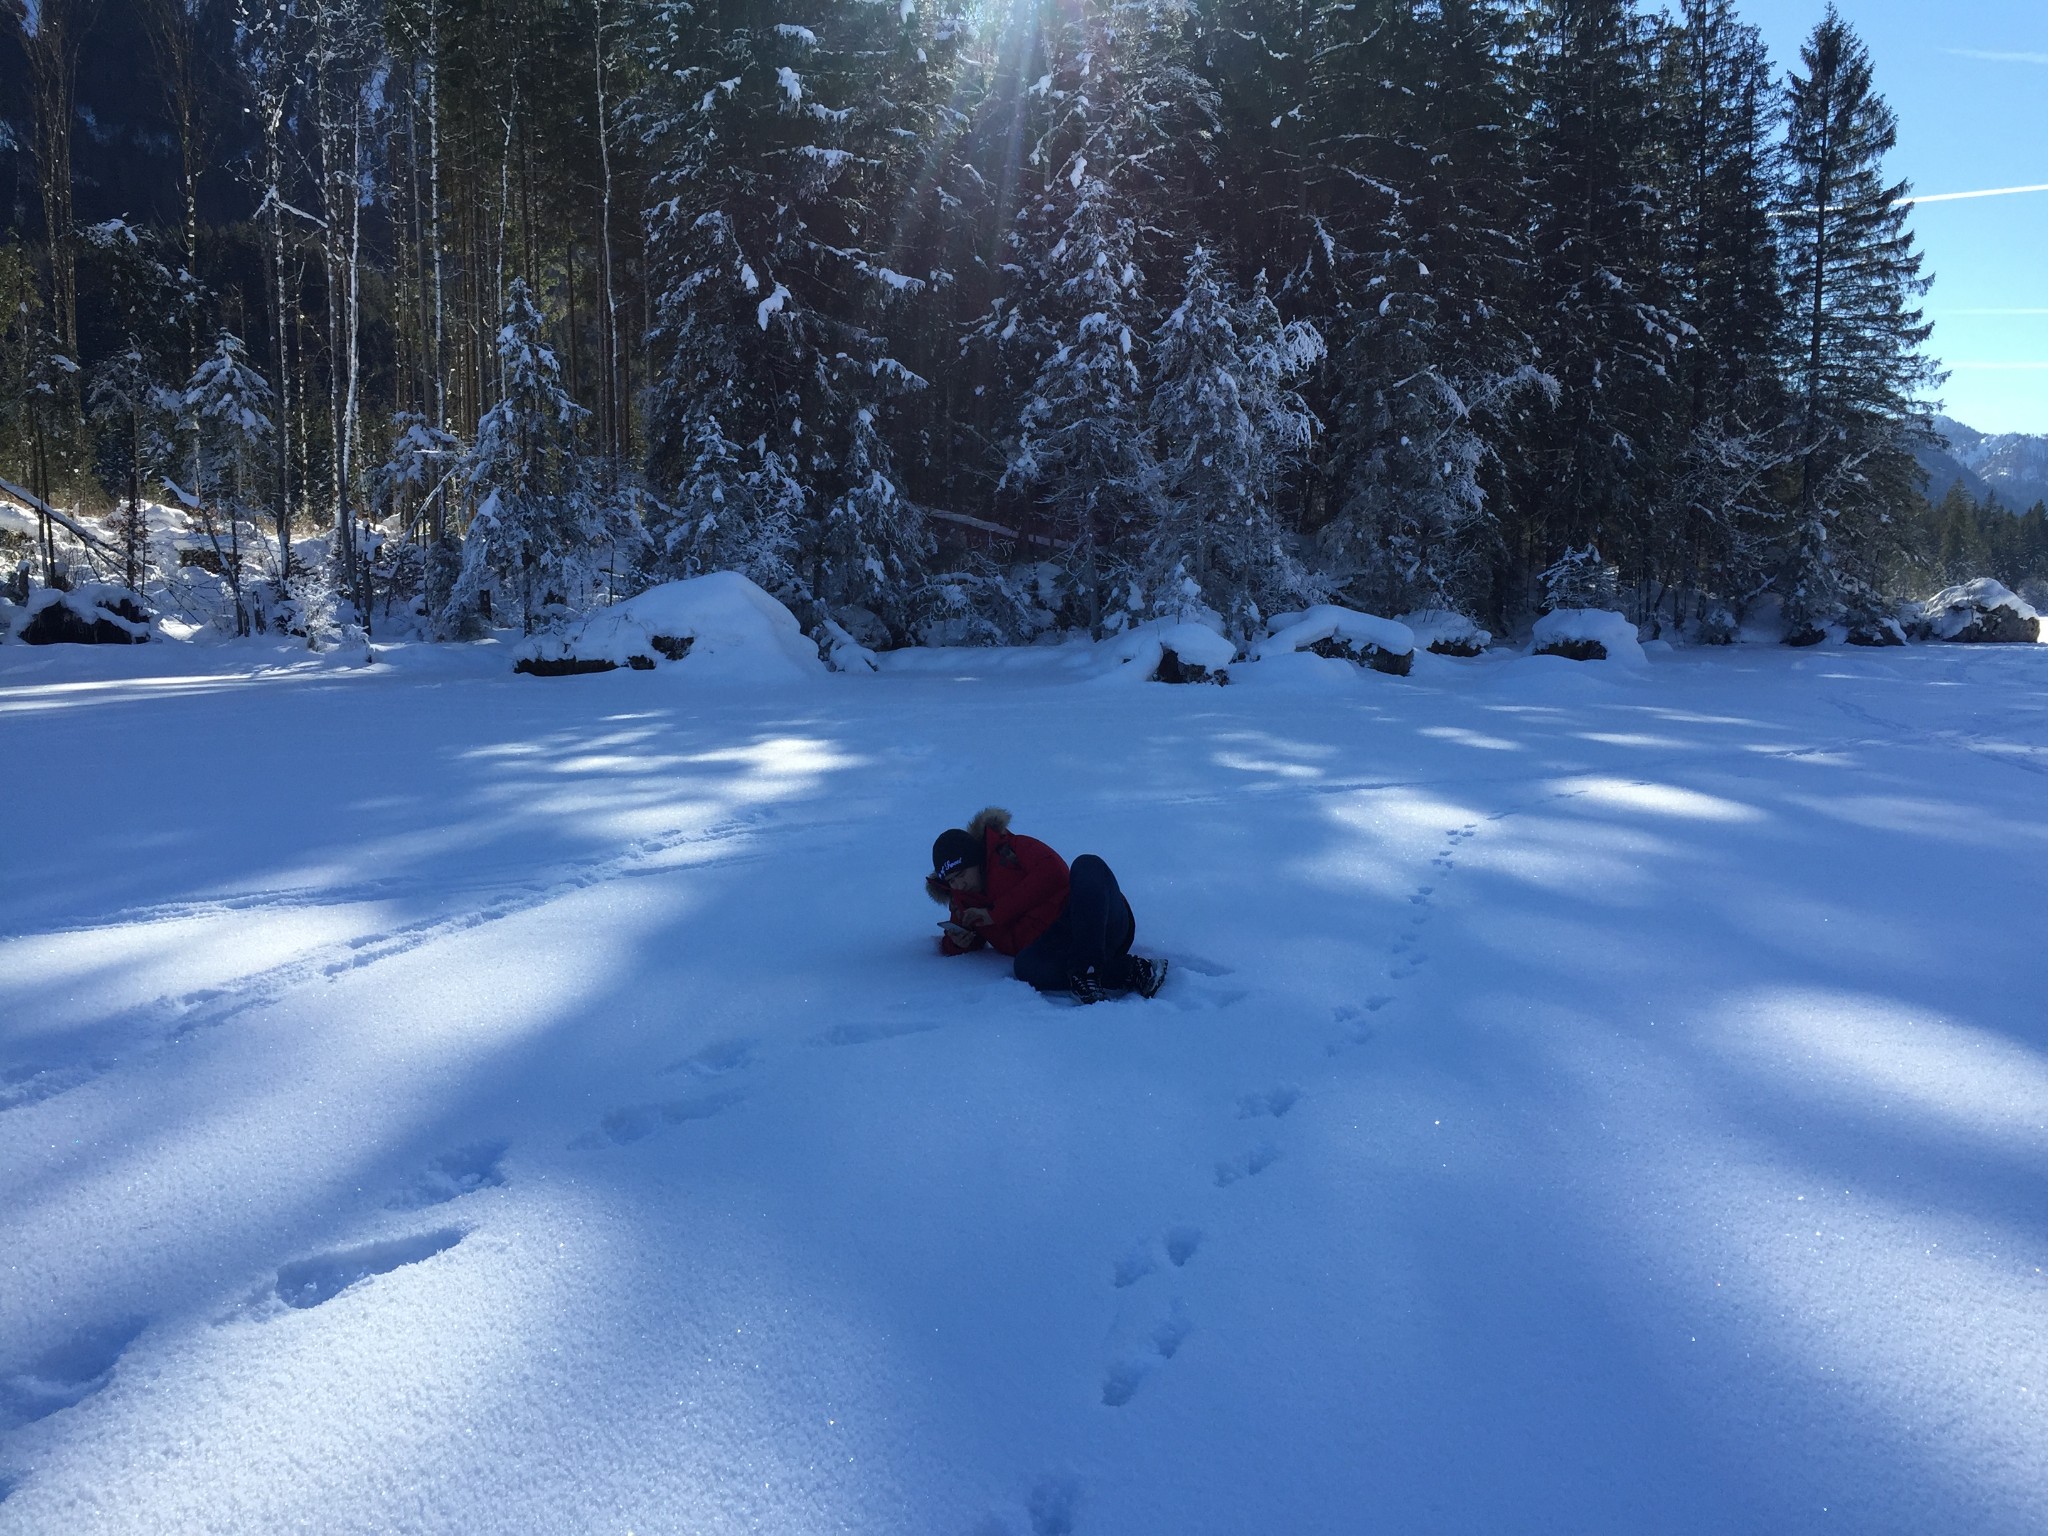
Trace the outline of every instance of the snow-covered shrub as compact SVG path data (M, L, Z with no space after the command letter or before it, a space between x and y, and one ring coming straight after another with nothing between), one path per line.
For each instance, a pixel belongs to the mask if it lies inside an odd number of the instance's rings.
M515 651L515 670L528 675L555 676L629 668L649 671L687 661L687 675L694 681L773 683L822 676L827 668L790 611L748 579L734 572L721 572L659 586L591 616L560 633L533 636Z
M1707 604L1694 623L1692 637L1695 642L1702 645L1725 646L1735 643L1740 626L1733 611L1725 603L1713 602Z
M878 660L874 652L863 645L844 627L830 618L821 622L820 649L827 664L833 671L872 675L879 670Z
M2032 643L2040 638L2040 620L2036 609L1998 582L1989 578L1979 578L1944 590L1925 602L1912 628L1924 638L1963 643Z
M1569 548L1551 565L1539 573L1538 580L1543 589L1545 610L1573 610L1596 611L1611 609L1619 591L1619 569L1603 557L1597 546L1589 542L1584 548Z
M140 644L152 639L152 616L136 594L110 584L86 584L67 592L48 586L31 594L18 627L19 638L27 644Z
M1403 615L1399 621L1413 632L1417 644L1435 654L1459 657L1473 657L1481 654L1492 638L1491 634L1465 615L1449 609L1432 608L1418 610Z
M1575 661L1608 660L1640 665L1647 660L1639 642L1637 626L1621 614L1608 610L1559 608L1543 616L1536 624L1533 637L1535 655L1558 655Z
M1390 675L1405 676L1412 670L1416 636L1405 624L1326 603L1314 606L1302 613L1276 615L1271 622L1272 634L1253 649L1256 660L1300 651L1311 651L1318 655L1356 662Z
M1905 645L1908 639L1905 630L1898 619L1884 615L1878 615L1873 617L1860 618L1848 625L1846 639L1849 644L1876 648Z
M1071 603L1072 587L1059 567L1047 561L1006 571L987 564L973 565L932 578L921 597L925 617L916 630L919 643L929 646L991 645L998 646L1029 644L1058 627L1060 611Z

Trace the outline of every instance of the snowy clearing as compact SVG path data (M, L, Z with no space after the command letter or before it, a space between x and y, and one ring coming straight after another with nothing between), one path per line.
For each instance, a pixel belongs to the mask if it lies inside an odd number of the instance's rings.
M1642 667L1418 654L1406 680L1304 655L1229 687L1085 687L1059 651L926 653L776 688L691 690L685 668L545 680L511 676L507 647L391 649L374 669L340 668L282 648L152 646L0 654L0 725L17 785L0 906L0 1529L40 1532L897 1532L960 1536L1413 1532L2040 1532L2048 1520L2048 1055L2039 874L2048 851L2048 648L1660 653ZM1175 960L1162 997L1082 1009L1039 999L988 955L940 960L921 879L931 836L993 802L1064 853L1107 857L1137 907L1140 950Z

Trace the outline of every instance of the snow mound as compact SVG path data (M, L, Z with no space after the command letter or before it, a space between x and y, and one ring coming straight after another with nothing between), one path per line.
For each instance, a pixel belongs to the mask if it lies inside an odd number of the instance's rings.
M1943 590L1924 604L1916 628L1929 638L1966 643L2032 643L2040 638L2040 616L2034 608L1994 579L1980 578Z
M815 645L806 638L794 616L765 591L738 573L720 572L656 587L591 616L562 634L533 637L515 652L515 670L533 675L552 676L630 668L643 671L685 662L690 680L747 683L787 682L820 676L827 671Z
M1194 622L1154 621L1105 640L1097 649L1110 663L1099 680L1150 681L1173 683L1229 682L1228 666L1236 659L1236 647L1216 631Z
M1413 633L1416 644L1435 654L1468 657L1479 655L1492 639L1492 634L1464 615L1448 609L1422 609L1403 615L1399 622Z
M1358 662L1391 675L1407 675L1412 667L1417 635L1405 624L1334 605L1316 605L1304 613L1277 615L1272 622L1272 634L1255 648L1255 659L1265 660L1301 651L1311 651L1320 656Z
M1593 609L1557 609L1538 620L1533 633L1535 655L1558 655L1574 660L1611 660L1633 665L1647 665L1647 658L1639 642L1636 625L1618 612Z
M14 627L19 639L28 644L106 644L129 645L145 643L153 637L153 617L134 593L111 584L86 584L68 592L46 587L33 593Z

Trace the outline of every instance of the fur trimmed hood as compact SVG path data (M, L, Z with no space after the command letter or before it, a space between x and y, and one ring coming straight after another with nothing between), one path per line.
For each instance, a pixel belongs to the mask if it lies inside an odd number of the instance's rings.
M969 822L965 830L985 849L989 833L1007 834L1011 821L1011 813L1001 807L987 807L976 814ZM934 876L928 876L925 883L928 896L938 905L951 905L952 893L949 887Z

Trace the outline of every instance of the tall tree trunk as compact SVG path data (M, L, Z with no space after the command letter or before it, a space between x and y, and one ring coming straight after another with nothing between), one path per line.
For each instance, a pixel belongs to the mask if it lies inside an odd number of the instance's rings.
M45 228L51 324L64 355L75 359L78 351L76 256L73 203L72 139L77 69L81 48L98 10L98 0L6 0L16 21L28 68L35 119L34 149Z

